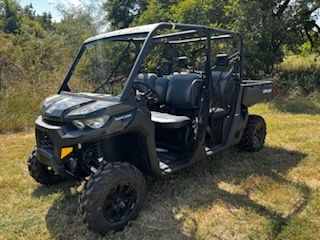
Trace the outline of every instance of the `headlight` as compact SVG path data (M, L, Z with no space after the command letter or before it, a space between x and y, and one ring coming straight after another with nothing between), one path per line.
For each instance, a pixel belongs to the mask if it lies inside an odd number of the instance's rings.
M77 128L82 129L86 126L85 125L83 121L78 120L74 120L73 123Z
M109 119L110 117L106 115L101 117L90 119L85 120L84 123L91 128L97 129L103 127Z
M89 128L97 129L101 128L106 124L110 117L110 116L107 115L99 117L90 119L89 119L82 121L78 120L74 120L73 123L77 128L82 129L86 126L91 127Z

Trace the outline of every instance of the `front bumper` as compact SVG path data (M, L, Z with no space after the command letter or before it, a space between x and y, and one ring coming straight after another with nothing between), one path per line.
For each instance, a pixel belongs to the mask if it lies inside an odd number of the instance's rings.
M66 124L62 125L47 123L40 115L35 122L35 126L37 146L37 154L40 162L48 166L52 167L55 173L65 177L74 176L70 172L65 169L65 164L68 159L72 154L65 156L61 156L62 148L68 147L72 147L73 151L78 151L81 147L80 143L96 141L104 137L105 139L105 134L103 130L85 130L87 131L80 130L70 125Z
M40 161L44 164L53 168L56 173L63 176L72 174L65 169L65 163L71 155L62 158L62 148L71 147L75 153L81 148L82 144L87 143L98 142L119 134L124 131L130 122L131 118L117 120L117 116L111 118L104 128L98 129L92 129L88 128L84 129L77 129L72 123L68 123L49 122L43 119L40 115L35 123L37 146L37 153Z
M63 162L58 159L53 152L47 149L39 147L38 149L37 147L37 155L40 162L48 166L53 167L51 168L55 171L54 172L62 176L68 176L71 174L67 174L64 168L64 166Z

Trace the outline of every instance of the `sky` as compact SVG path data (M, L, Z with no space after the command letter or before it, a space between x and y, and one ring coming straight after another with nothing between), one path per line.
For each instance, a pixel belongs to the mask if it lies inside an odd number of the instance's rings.
M19 0L20 4L23 6L28 5L31 3L38 14L40 14L44 12L50 12L52 15L54 21L58 21L61 20L62 16L59 13L55 7L56 3L57 2L61 2L65 4L76 6L76 7L80 5L80 0L35 0Z

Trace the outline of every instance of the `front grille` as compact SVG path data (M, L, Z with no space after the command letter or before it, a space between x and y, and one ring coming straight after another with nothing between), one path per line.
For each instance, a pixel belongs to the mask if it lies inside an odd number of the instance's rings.
M43 148L47 150L54 151L54 145L52 141L48 135L47 133L40 131L38 131L37 135L39 147Z
M59 121L58 119L51 119L43 118L43 121L48 124L50 125L57 126L63 126L64 123Z

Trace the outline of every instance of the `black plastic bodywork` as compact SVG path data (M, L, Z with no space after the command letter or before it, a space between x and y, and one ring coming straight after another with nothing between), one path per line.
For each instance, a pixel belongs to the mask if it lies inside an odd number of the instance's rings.
M81 144L105 141L103 147L107 148L112 142L107 142L108 138L111 141L118 135L125 135L130 132L140 137L140 143L144 143L146 150L151 149L155 149L154 140L154 126L150 119L149 113L133 105L120 104L120 101L115 101L112 97L102 100L96 97L91 97L84 98L83 96L79 97L84 103L75 105L72 99L77 99L73 94L63 92L54 100L50 99L51 103L46 106L46 100L42 106L42 114L36 121L36 135L38 150L38 155L41 162L52 167L60 175L65 175L64 161L59 160L60 152L62 147L71 146L76 150L81 150ZM101 105L101 110L104 114L108 114L110 118L105 126L100 129L78 129L72 124L72 120L79 119L79 116L68 117L68 113L76 107L84 106L83 104L96 104L99 101ZM156 173L160 174L158 167L157 158L154 152L149 152L145 159L154 159L154 161L149 161L139 164L145 171L151 175ZM96 110L94 113L82 115L81 118L92 118L102 113ZM44 144L41 142L41 135L46 135L50 142L51 146L47 147L48 144ZM46 112L53 106L59 106L54 112L54 117ZM68 99L68 105L61 104L62 99ZM56 117L57 112L62 116ZM124 145L123 148L127 148L130 146ZM76 104L80 101L75 100Z
M260 102L271 99L273 95L272 89L273 83L270 81L266 81L248 80L244 80L241 85L243 89L243 95L242 104L246 107L250 107Z
M52 167L56 173L65 176L71 176L78 177L66 165L68 159L80 157L76 155L60 160L61 148L72 146L75 152L80 152L84 147L99 143L103 157L103 161L127 161L135 165L145 173L154 176L158 176L181 169L210 154L238 144L245 129L248 117L248 108L256 103L270 99L272 92L272 82L258 82L242 81L243 75L243 40L240 33L221 29L210 28L205 26L195 25L164 23L159 23L131 29L120 30L95 37L87 40L81 49L58 93L44 101L41 108L41 115L36 121L36 134L38 150L38 156L41 162ZM188 142L176 159L176 163L165 170L161 169L161 159L163 154L157 153L157 145L155 139L155 126L150 117L150 111L147 107L136 102L131 94L134 81L137 77L141 63L153 42L174 35L183 35L192 32L201 32L204 37L193 39L187 39L187 41L204 41L206 45L206 61L202 79L203 87L200 100L201 104L198 111L195 123L197 129L192 141ZM84 50L84 46L88 43L105 39L121 39L121 37L141 33L146 33L143 45L132 68L121 96L117 97L96 94L78 93L69 93L68 82ZM239 49L234 55L240 59L232 75L235 80L235 90L230 103L226 105L228 111L224 114L218 115L218 109L211 104L214 97L212 70L210 52L212 39L237 38L239 42ZM104 114L111 117L102 129L92 129L88 128L80 129L76 128L72 122L74 120L95 118ZM156 31L165 28L177 28L182 32L165 35L155 36ZM95 111L74 115L72 111L87 105L93 106ZM208 136L208 126L220 121L219 129L212 129ZM171 43L177 44L185 40L179 40ZM214 135L219 136L218 140L214 140Z

